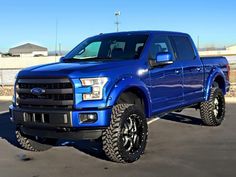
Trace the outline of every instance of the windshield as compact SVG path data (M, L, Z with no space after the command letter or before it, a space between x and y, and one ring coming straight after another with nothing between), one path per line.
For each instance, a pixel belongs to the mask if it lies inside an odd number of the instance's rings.
M106 35L97 36L86 40L80 44L66 56L65 57L64 61L79 61L94 60L92 61L100 60L129 59L137 59L139 58L144 47L146 41L148 37L148 35L129 35L125 34L127 35L106 36Z

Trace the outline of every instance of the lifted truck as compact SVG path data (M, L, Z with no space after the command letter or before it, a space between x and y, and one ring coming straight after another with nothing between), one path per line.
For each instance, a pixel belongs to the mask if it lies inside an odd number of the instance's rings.
M229 89L229 66L227 60L223 57L200 58L192 39L188 34L174 32L154 31L139 31L135 32L124 32L96 35L85 40L65 56L61 58L60 62L27 68L19 72L16 79L13 103L10 107L10 118L16 125L16 137L22 148L33 151L41 151L49 149L59 139L77 140L82 139L100 139L103 145L103 149L108 158L116 162L129 163L138 160L144 152L147 140L148 131L147 120L154 116L159 116L189 107L200 109L201 117L205 125L212 126L217 126L221 124L225 115L225 101L224 96Z

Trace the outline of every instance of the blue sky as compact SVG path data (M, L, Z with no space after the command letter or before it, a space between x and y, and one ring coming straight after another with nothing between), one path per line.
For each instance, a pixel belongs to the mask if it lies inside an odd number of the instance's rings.
M236 44L236 14L235 10L236 4L236 0L193 0L195 1L187 0L146 0L142 1L134 0L88 0L84 1L74 0L41 0L37 1L29 0L9 0L5 1L1 0L0 11L1 18L0 35L0 51L5 52L10 48L26 42L30 42L45 46L52 51L55 49L55 44L56 18L58 21L58 41L61 45L63 50L70 50L82 40L89 36L101 33L111 32L115 32L115 20L114 13L117 9L121 11L120 21L121 23L120 27L121 31L138 30L163 30L187 32L192 36L195 42L197 41L197 36L200 36L200 47L212 46L221 47Z

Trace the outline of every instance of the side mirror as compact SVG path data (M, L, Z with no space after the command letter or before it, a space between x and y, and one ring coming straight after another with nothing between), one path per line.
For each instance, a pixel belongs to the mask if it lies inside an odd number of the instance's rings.
M171 64L173 63L172 55L169 53L158 53L156 57L156 65L159 66Z
M64 62L65 57L61 57L59 61L60 62Z

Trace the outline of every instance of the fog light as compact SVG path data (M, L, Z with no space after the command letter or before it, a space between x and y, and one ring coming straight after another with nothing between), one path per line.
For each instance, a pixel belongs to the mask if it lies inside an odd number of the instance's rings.
M82 123L93 123L97 121L97 114L95 113L87 113L89 114L85 113L83 113L79 115L80 121Z
M12 109L9 109L10 119L11 122L14 122L13 113Z

